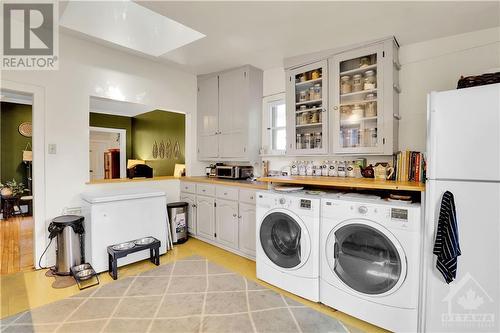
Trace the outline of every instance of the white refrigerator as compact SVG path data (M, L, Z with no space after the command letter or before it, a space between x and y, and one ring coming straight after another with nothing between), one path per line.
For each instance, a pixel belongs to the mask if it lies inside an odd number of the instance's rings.
M423 305L422 332L500 332L500 153L500 84L491 85L441 92L432 92L428 98L427 150L426 217L424 247ZM457 216L461 254L458 258L457 277L448 285L436 267L436 256L432 254L435 238L442 195L446 190L454 194Z

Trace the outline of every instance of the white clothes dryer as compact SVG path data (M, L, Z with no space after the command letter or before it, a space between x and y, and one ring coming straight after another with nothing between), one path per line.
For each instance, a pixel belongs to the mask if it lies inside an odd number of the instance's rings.
M416 332L418 327L418 313L420 278L420 255L422 234L420 204L397 203L380 200L369 200L350 198L327 198L322 200L321 238L320 302L338 310L386 329L397 332Z

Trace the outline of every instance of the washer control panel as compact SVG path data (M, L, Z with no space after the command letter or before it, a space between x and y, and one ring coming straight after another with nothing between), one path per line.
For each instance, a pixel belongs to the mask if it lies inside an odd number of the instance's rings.
M309 209L310 210L312 206L311 201L312 200L305 199L301 199L300 202L300 208L307 209Z

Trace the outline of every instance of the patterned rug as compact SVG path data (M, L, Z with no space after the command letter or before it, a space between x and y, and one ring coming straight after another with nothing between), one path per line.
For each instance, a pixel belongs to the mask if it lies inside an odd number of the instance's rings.
M122 278L96 288L82 292L72 297L3 319L0 323L0 332L127 332L165 332L172 333L229 332L300 332L340 332L345 333L349 331L340 321L314 310L213 263L202 257L194 256L163 265L135 276Z

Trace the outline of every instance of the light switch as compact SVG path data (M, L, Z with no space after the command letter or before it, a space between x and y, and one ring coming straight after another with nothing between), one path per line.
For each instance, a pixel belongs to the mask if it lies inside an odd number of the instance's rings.
M48 153L51 154L56 154L57 152L57 148L56 144L49 144L48 147Z

